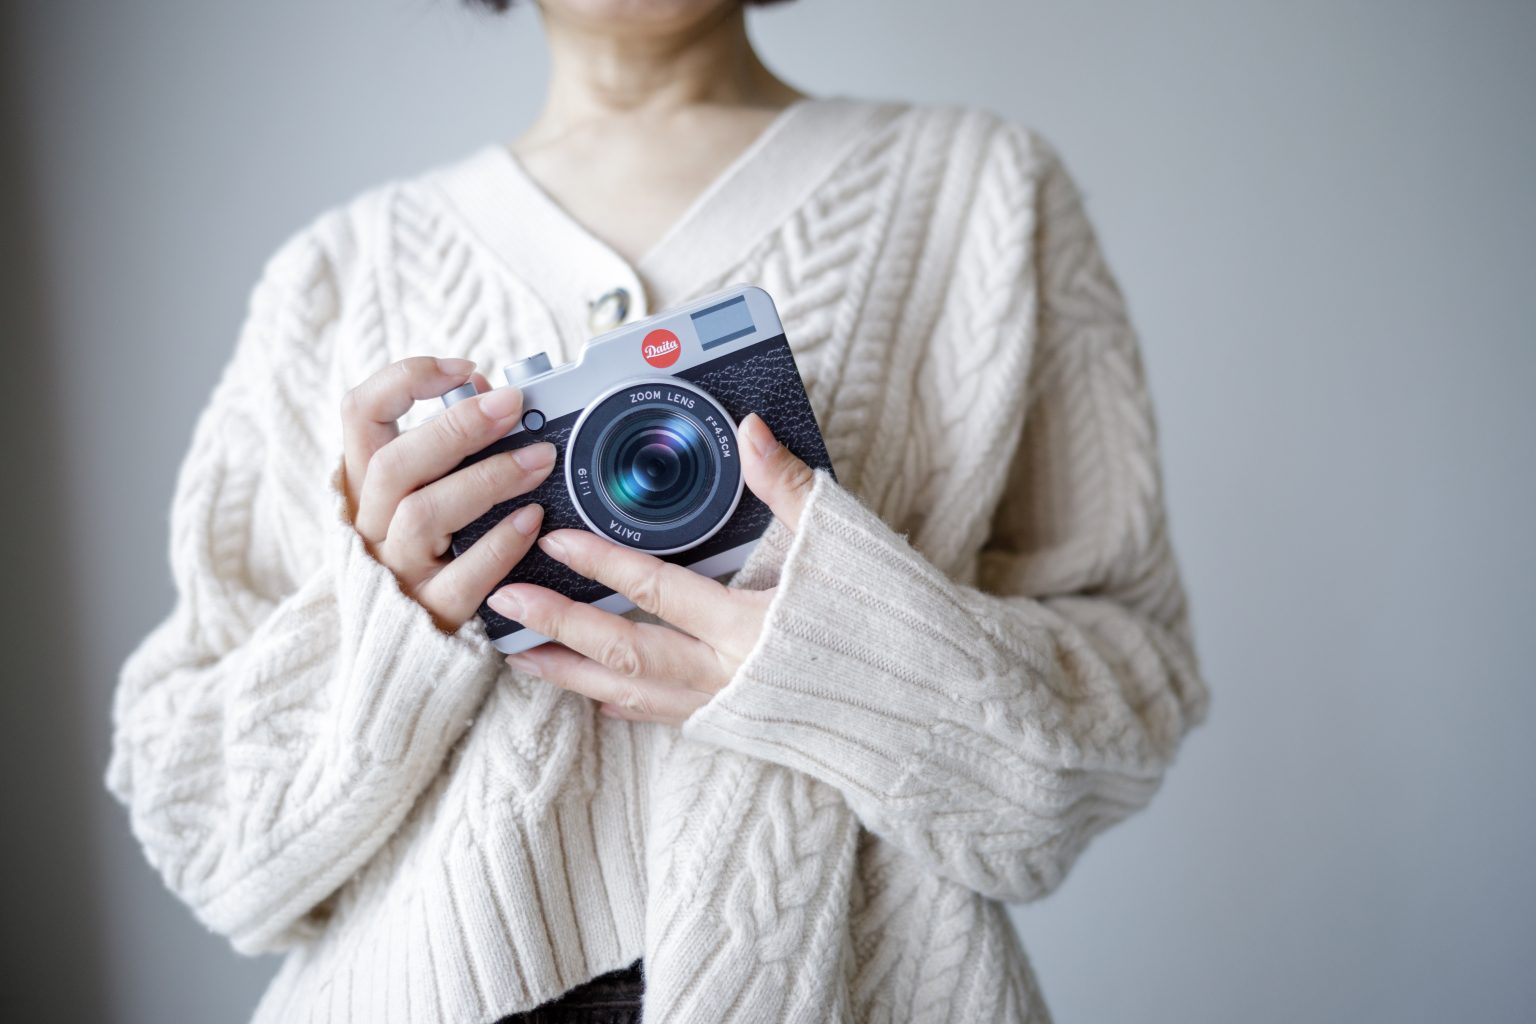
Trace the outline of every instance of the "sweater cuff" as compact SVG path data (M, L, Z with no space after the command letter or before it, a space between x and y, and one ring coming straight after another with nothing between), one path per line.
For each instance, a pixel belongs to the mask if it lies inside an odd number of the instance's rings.
M338 644L344 690L338 723L345 742L354 745L360 758L377 765L393 765L408 759L425 758L434 765L448 744L461 733L501 665L477 616L472 616L452 634L440 629L427 609L404 591L391 570L369 553L350 516L341 462L329 478L329 552L334 561L340 634L326 641Z
M936 720L952 716L957 699L940 682L954 676L956 647L969 633L943 636L962 619L952 583L852 493L818 468L758 640L726 685L682 723L680 734L800 770L837 786L851 796L862 791L888 797L914 769Z

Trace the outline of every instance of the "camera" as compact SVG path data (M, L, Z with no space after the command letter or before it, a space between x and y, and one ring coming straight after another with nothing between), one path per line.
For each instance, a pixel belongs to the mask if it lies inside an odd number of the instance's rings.
M545 509L540 533L567 527L581 528L713 578L739 570L772 520L771 510L744 486L736 424L750 411L759 414L780 442L811 467L834 470L772 298L758 286L738 285L589 339L576 361L552 368L544 352L505 367L507 385L522 388L524 411L519 426L457 467L538 441L553 442L557 455L551 472L533 491L498 504L454 534L450 552L457 558L505 516L534 501ZM621 613L636 607L623 595L573 571L534 545L498 586L529 581L605 610ZM537 646L550 638L502 616L483 601L478 612L496 649L508 654ZM475 395L473 382L441 396L445 407Z

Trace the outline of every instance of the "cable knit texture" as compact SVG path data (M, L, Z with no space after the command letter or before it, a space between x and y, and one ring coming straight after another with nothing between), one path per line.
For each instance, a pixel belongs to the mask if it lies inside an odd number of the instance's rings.
M1056 149L1036 131L977 109L832 98L792 106L716 182L651 253L632 267L558 210L499 145L373 188L319 214L265 265L232 356L196 425L171 506L170 558L178 599L121 668L107 783L164 883L237 951L285 954L254 1021L491 1022L644 956L648 1022L1043 1022L1050 1016L1004 906L1052 893L1093 836L1147 805L1208 701L1165 513L1155 423L1135 333L1073 181ZM838 475L818 471L797 532L776 519L730 586L777 589L760 639L733 679L679 728L600 717L588 699L508 668L474 619L448 636L360 543L339 486L341 395L369 373L406 354L467 356L489 370L541 349L568 360L580 353L591 297L616 281L635 293L630 320L733 283L760 283L776 300ZM408 430L433 411L423 402L401 424Z

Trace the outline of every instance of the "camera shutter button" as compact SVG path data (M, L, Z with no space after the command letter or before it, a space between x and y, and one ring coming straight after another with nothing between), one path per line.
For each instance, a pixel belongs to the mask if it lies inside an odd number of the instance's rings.
M622 287L616 287L589 301L589 327L594 331L600 332L612 329L622 324L629 313L631 298L629 290Z

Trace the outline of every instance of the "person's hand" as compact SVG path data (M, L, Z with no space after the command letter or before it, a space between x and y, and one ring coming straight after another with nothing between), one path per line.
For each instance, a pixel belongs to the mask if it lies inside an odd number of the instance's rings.
M775 589L752 591L729 587L682 566L622 546L584 529L557 529L540 538L540 548L575 571L609 587L666 624L636 622L530 583L510 584L489 597L490 607L555 641L507 657L507 663L600 702L600 712L614 717L678 725L726 685L759 638ZM744 484L792 530L799 529L800 513L814 480L813 470L774 439L767 425L754 412L741 421Z
M455 472L460 462L509 432L521 417L523 400L519 388L492 389L470 360L407 357L379 370L347 393L342 404L345 490L352 521L371 555L390 569L405 592L428 610L440 630L452 633L473 615L483 599L528 552L542 522L543 508L531 502L498 523L458 558L445 559L453 534L496 504L534 489L547 475L556 457L552 443L540 442L492 456ZM472 378L478 396L458 402L414 429L400 433L397 422L417 400L437 398Z

